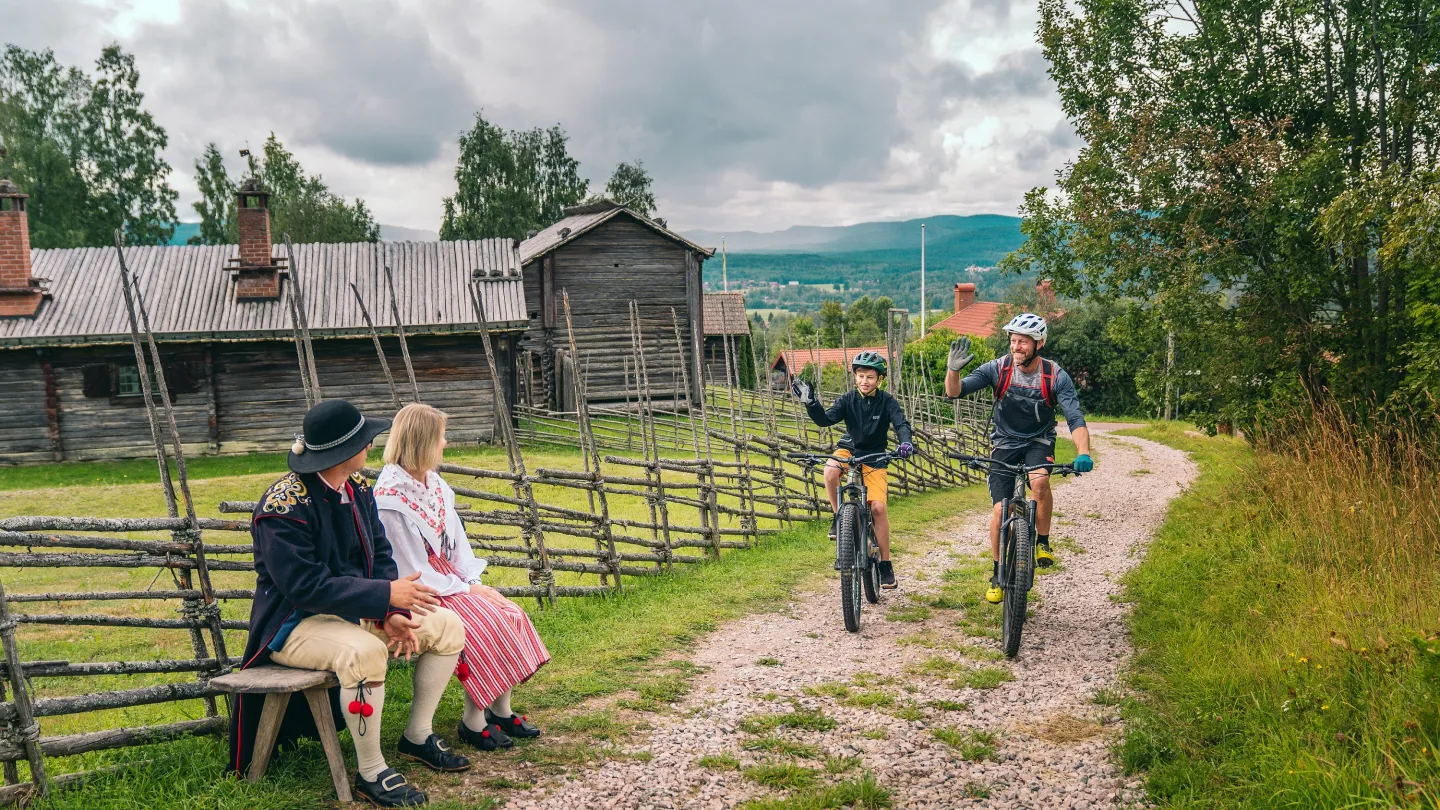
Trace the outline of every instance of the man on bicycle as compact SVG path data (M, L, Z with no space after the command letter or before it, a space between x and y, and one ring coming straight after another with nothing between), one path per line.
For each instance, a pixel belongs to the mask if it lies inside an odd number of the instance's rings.
M948 397L961 397L989 387L996 393L992 422L993 459L1009 464L1035 465L1055 462L1057 404L1064 413L1078 454L1073 464L1078 473L1092 470L1089 435L1072 378L1054 362L1039 356L1049 332L1045 319L1031 312L1016 315L1003 329L1009 335L1010 353L982 365L961 380L960 373L973 359L968 336L953 341L947 364L945 388ZM1049 541L1053 502L1048 469L1030 472L1030 483L1036 504L1037 565L1048 568L1055 560ZM1001 503L1012 491L1015 483L1013 474L993 471L987 476L993 507L990 523L990 542L994 566L986 600L997 604L1004 598L998 580L999 534L1002 521Z
M878 386L887 369L885 359L875 352L862 351L851 361L856 390L843 394L827 409L823 407L812 387L797 376L792 381L792 391L805 406L812 422L824 428L844 421L847 432L838 443L835 455L847 459L886 451L889 428L893 427L899 440L897 455L907 459L914 451L910 426L897 400ZM873 464L862 464L861 468L880 552L879 574L882 588L892 589L897 586L890 555L887 503L887 461L878 461ZM838 494L840 479L849 466L832 458L826 465L824 481L833 514L830 538L835 539L839 505Z

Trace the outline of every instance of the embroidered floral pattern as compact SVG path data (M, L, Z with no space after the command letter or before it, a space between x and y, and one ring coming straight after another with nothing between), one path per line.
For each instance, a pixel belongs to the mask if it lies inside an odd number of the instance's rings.
M275 483L266 493L263 499L261 509L262 514L288 515L297 505L309 506L311 502L307 489L297 474L290 473Z

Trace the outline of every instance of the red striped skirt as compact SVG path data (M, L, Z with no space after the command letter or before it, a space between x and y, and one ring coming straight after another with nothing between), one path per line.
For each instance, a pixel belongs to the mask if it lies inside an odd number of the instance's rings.
M526 681L550 660L550 655L524 610L507 600L495 601L475 594L464 593L440 597L441 603L461 617L467 642L462 656L466 666L458 668L457 674L465 691L477 706L486 706L508 690ZM429 562L436 571L446 574L456 573L449 562L431 552Z

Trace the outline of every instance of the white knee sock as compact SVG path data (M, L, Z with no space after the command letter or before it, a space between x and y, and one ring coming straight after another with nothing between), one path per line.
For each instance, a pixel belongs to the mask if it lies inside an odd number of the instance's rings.
M423 744L433 732L433 717L449 681L455 670L459 654L441 655L431 652L420 656L416 664L414 674L414 695L409 720L404 735L412 743Z
M512 716L511 701L511 690L507 690L492 702L489 708L492 713L499 718L507 718Z
M384 682L364 685L364 702L374 708L370 717L350 712L351 704L360 700L360 689L342 687L339 692L342 712L356 751L359 774L372 783L387 766L381 750L381 720L384 701ZM316 722L324 722L323 718Z
M466 691L464 698L464 708L463 721L466 728L475 732L483 730L487 724L484 713L484 707L477 705Z

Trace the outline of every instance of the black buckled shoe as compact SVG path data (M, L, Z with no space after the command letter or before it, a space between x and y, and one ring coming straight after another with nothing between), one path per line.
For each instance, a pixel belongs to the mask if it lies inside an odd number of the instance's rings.
M882 559L879 563L880 584L883 589L895 589L897 585L892 561Z
M376 806L384 808L418 806L429 803L427 795L409 784L405 777L392 768L387 768L378 774L376 780L372 782L364 779L358 772L355 779L355 793Z
M472 766L468 758L455 753L438 735L432 733L423 744L415 744L402 734L398 746L398 752L402 758L419 762L432 770L444 772L458 772L467 770Z
M832 521L828 533L829 540L833 542L837 539L838 527L838 514L832 516Z
M512 747L514 742L500 727L494 724L489 724L479 731L469 729L462 720L459 725L458 736L460 740L482 751L493 751L499 749L506 749Z
M528 722L527 716L512 715L507 718L500 718L487 708L485 714L487 722L496 725L508 736L514 738L535 738L541 736L541 731L536 727Z

